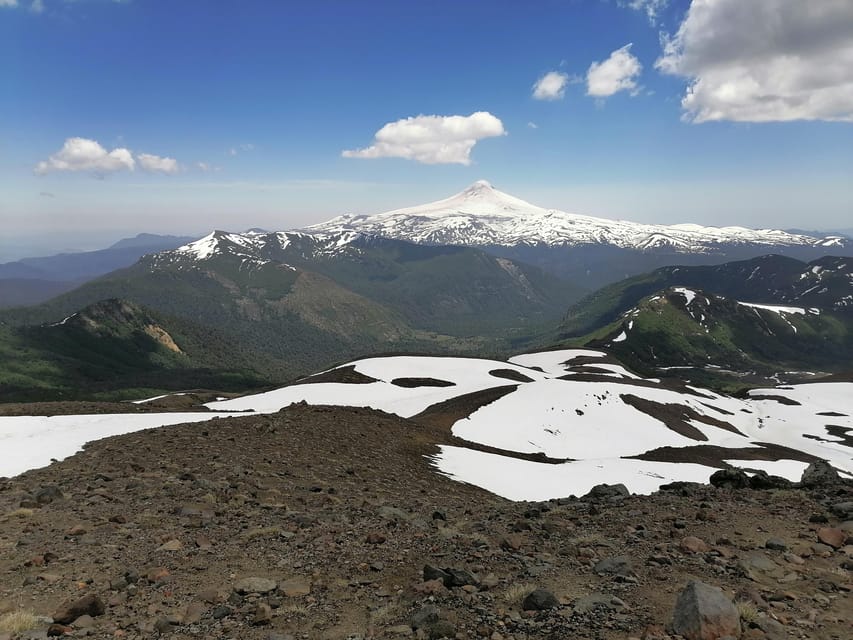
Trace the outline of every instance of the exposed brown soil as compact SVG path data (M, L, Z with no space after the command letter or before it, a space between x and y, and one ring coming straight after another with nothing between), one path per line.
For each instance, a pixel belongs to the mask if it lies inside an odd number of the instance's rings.
M302 384L327 383L365 384L379 381L377 379L370 377L355 370L355 365L350 365L333 369L298 380L291 384L297 385Z
M692 420L713 426L740 435L744 435L731 424L699 413L688 406L672 403L661 403L630 394L620 394L620 398L627 404L644 413L662 422L670 429L680 435L699 441L708 441L707 435L687 421Z
M524 383L533 382L533 379L513 369L494 369L488 372L491 375L498 378L501 378Z
M751 447L728 448L714 445L696 445L684 447L661 447L629 458L650 461L684 463L695 463L720 468L728 468L732 467L724 460L748 460L775 461L783 459L794 460L810 463L817 461L817 457L784 446L765 443L755 443L761 446Z
M394 379L390 383L394 385L405 388L432 387L444 387L455 386L454 382L425 377L403 377Z
M731 492L704 486L678 492L593 502L570 499L539 504L514 503L438 475L428 462L438 442L447 442L447 422L460 406L431 407L417 422L366 409L315 407L298 404L271 415L236 417L146 431L100 440L62 462L0 482L0 613L22 607L50 617L62 603L91 593L105 604L104 614L71 623L76 635L134 640L209 638L330 640L413 637L413 616L431 605L444 625L420 634L438 638L439 627L460 639L597 638L662 637L678 592L691 577L722 587L731 598L751 599L760 619L776 619L793 638L849 638L851 585L843 551L817 544L817 529L840 523L828 506L853 499L847 484L810 494L800 490ZM449 588L422 580L424 564L473 572L479 585ZM521 598L536 586L554 592L559 605L550 611L521 612ZM625 556L632 567L625 576L595 573L599 560ZM252 576L273 580L272 591L240 594L241 580ZM706 540L711 552L686 552L680 542L687 535ZM471 406L513 391L509 385L467 399ZM783 540L791 552L764 549L769 537ZM756 570L755 556L776 568ZM755 627L749 638L771 638ZM585 606L592 596L610 604ZM826 523L808 522L817 513Z

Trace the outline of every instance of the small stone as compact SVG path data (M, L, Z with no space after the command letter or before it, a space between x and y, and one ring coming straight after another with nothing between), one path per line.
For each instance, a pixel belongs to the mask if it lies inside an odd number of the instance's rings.
M234 584L233 590L242 595L250 594L254 593L259 594L265 594L275 590L278 586L276 581L262 577L247 577Z
M154 567L147 572L146 577L149 582L154 584L163 582L171 575L168 569L164 567Z
M817 532L818 540L824 544L828 545L835 549L837 549L845 545L846 535L841 529L829 527L819 528Z
M216 620L220 620L231 615L234 611L229 607L224 605L220 605L214 609L212 613L212 617Z
M252 624L256 626L269 625L272 619L272 612L271 607L266 603L262 602L257 605L254 614Z
M81 629L87 629L93 627L95 624L95 620L89 614L85 614L77 618L74 622L74 627Z
M536 589L525 597L522 603L522 609L525 611L540 611L559 607L559 602L553 593L544 589Z
M53 622L64 625L70 624L85 614L93 617L102 615L105 611L105 605L97 596L90 594L80 598L72 603L65 603L53 616Z
M373 545L383 544L387 539L385 535L377 532L374 532L367 535L366 540L367 544L375 544Z
M594 566L595 573L600 574L622 576L631 576L634 572L633 562L629 556L618 556L603 559Z
M198 623L208 608L203 603L199 602L193 602L188 605L182 617L182 624L186 625L190 625Z
M687 536L680 541L679 546L682 552L695 554L696 553L705 553L711 550L711 547L703 540L694 536Z
M173 539L166 542L159 547L158 550L163 551L177 551L183 548L183 545L179 539Z
M784 540L777 538L769 538L765 543L765 548L773 550L782 551L787 551L787 545Z
M436 623L439 619L439 611L434 605L426 605L414 613L410 621L410 625L412 629L416 630L427 627L429 625Z
M71 627L60 624L55 623L48 626L46 633L47 637L58 637L64 635L73 633L74 629Z
M439 640L445 638L456 638L456 626L448 620L439 620L428 627L428 636L430 640Z

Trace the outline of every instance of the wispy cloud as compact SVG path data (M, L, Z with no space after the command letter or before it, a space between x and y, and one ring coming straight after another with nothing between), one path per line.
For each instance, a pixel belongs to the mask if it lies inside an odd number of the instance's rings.
M627 91L632 95L637 95L639 87L636 81L642 69L642 65L636 57L630 53L631 43L613 51L607 59L601 62L593 62L590 66L587 73L587 95L598 98L605 98L611 96L620 91Z
M566 73L555 71L550 71L539 78L533 86L532 98L539 100L552 101L562 99L565 93L565 89L569 82L569 77Z
M167 157L161 157L153 154L141 153L137 157L140 166L143 170L154 173L175 174L180 171L180 167L175 159Z
M618 5L627 8L645 13L650 23L653 25L657 24L659 15L669 4L671 0L618 0Z

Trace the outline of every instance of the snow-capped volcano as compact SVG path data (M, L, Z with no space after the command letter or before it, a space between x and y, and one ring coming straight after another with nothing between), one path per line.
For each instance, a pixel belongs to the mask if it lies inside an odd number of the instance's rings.
M845 247L848 241L840 236L816 237L766 229L757 230L740 227L707 227L695 224L657 225L591 217L540 207L496 189L489 182L481 180L449 198L426 204L373 215L344 215L308 228L309 233L351 231L404 240L422 244L447 244L473 246L552 246L610 245L621 248L648 251L663 250L682 253L712 253L724 245L757 245L767 247Z

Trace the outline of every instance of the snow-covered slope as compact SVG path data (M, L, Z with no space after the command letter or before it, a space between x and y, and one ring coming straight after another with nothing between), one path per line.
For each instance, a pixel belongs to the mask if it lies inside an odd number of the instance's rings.
M442 445L432 460L438 471L512 499L538 500L586 493L594 484L623 482L634 492L647 493L672 480L706 481L717 468L709 460L797 479L810 460L825 459L843 472L853 474L850 434L853 430L853 383L818 383L756 391L751 398L739 399L688 386L680 387L637 376L600 351L576 349L521 355L507 361L447 357L403 356L368 358L330 370L294 385L272 391L208 404L215 413L29 417L0 417L0 476L14 474L75 452L86 440L158 426L248 413L272 413L295 402L375 408L427 423L432 415L458 415L451 428L458 440L452 445Z
M428 244L447 244L473 246L501 246L536 245L559 246L606 245L645 251L663 250L687 253L712 252L721 245L737 245L821 247L845 247L849 241L839 235L820 238L777 230L756 230L739 227L707 227L695 224L655 225L585 216L537 206L498 190L485 181L478 181L459 193L444 200L374 215L344 215L306 229L310 233L352 231Z
M597 483L624 482L633 492L650 492L673 480L706 481L717 468L703 463L709 454L733 465L798 479L810 458L826 459L842 471L853 472L849 438L845 441L844 430L853 430L853 383L832 383L801 385L754 392L755 398L739 399L688 386L680 388L637 376L598 351L576 349L521 355L504 362L479 359L401 356L365 359L324 373L324 382L311 382L208 405L212 410L251 410L269 413L298 400L316 404L365 406L423 420L431 407L464 397L465 414L452 425L453 435L476 446L443 446L434 461L439 471L512 499L536 500L584 493ZM358 384L330 381L329 375L349 367L367 378ZM486 392L502 386L507 393L496 399ZM403 379L421 380L421 386L406 385ZM530 454L545 456L549 461L530 460ZM506 453L483 452L483 445Z

